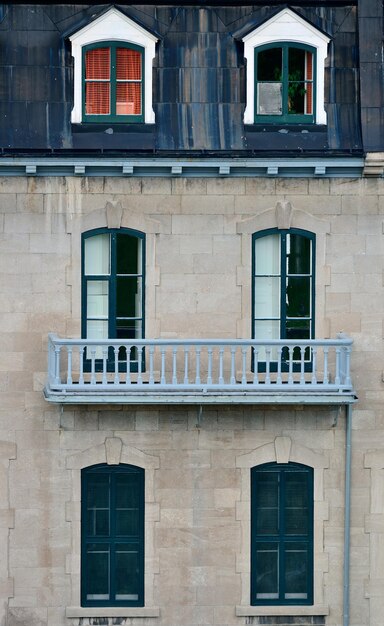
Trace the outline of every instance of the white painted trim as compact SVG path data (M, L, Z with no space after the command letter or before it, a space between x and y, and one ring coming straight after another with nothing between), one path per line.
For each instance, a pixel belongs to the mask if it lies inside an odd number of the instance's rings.
M312 46L316 49L316 95L315 124L326 124L326 113L324 107L324 65L327 54L327 48L330 38L325 35L289 9L285 9L247 35L242 40L244 44L244 53L247 63L247 72L246 87L247 103L244 115L244 124L254 124L254 107L255 103L254 84L255 69L254 64L254 49L262 45L278 42L286 42L299 43Z
M72 45L72 55L74 59L74 105L71 116L72 123L82 123L82 47L96 42L109 41L121 41L138 45L144 48L144 92L145 96L144 109L144 122L150 124L155 122L155 117L152 105L152 65L155 54L155 45L158 39L115 8L111 8L110 10L80 30L69 38Z

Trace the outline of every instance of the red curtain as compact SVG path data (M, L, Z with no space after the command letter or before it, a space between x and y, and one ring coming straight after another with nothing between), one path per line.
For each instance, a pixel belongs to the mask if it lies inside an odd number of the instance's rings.
M142 111L141 92L142 82L142 54L138 51L127 48L117 48L116 53L116 115L139 115Z
M138 51L123 47L116 49L116 115L140 115L142 111L142 54ZM111 48L98 48L87 51L85 57L85 108L88 115L111 115Z
M313 54L307 51L306 54L306 86L305 84L306 92L306 113L311 115L313 112Z
M92 115L110 115L110 48L98 48L86 51L85 62L85 76L86 82L85 105L86 113Z

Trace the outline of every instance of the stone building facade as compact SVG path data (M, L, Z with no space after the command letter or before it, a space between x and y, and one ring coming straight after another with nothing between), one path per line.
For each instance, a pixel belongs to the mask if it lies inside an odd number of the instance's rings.
M2 94L0 178L1 288L0 463L0 623L5 626L241 626L245 624L351 626L382 626L384 554L383 272L384 202L381 62L377 55L383 32L383 6L359 0L358 4L324 2L318 9L299 2L292 12L328 39L325 86L326 121L261 126L243 123L247 77L242 47L246 38L285 7L213 2L211 7L174 5L10 4L1 9L1 45L12 47L12 34L29 51L23 62L4 53L2 71L8 78L13 67L19 83L19 96ZM74 78L70 42L111 10L147 29L146 37L158 40L154 59L153 122L121 128L112 121L100 128L71 120L74 90L60 94L62 109L52 98L52 85L41 101L32 98L43 86L15 70L37 61L35 39L59 47L64 86ZM257 273L257 232L276 237L311 234L311 269L300 274L311 275L310 310L295 317L308 317L313 334L259 337L257 323L289 315L289 299L281 276L279 312L259 314L258 278L284 275L288 288L293 271L284 269ZM134 318L142 322L146 332L94 339L87 323L111 318L114 305L117 330L119 304L110 299L115 284L108 277L108 291L87 291L87 284L107 282L105 270L90 272L86 235L138 237L145 234L145 252L135 266L136 294ZM191 80L189 100L169 102L163 93L175 85L174 57L186 63L194 49L193 38L222 54L230 38L235 48L226 53L238 70L222 83L237 94L221 111L224 126L238 114L225 140L210 118L218 104L201 95L200 110L192 99L200 88ZM45 112L67 111L66 117L47 121L45 139L39 116L34 136L30 114L46 97ZM140 531L107 533L104 510L111 525L129 510ZM287 528L290 513L297 532L266 530L262 516L271 520L279 508L279 523ZM355 56L342 74L343 45L353 40L360 49L360 66ZM231 356L220 357L220 345L237 348L231 384L225 379ZM379 24L381 36L362 47L361 37ZM134 472L146 479L120 491L118 480L136 481ZM105 475L109 481L108 504L101 502ZM133 575L126 563L139 545ZM96 300L104 297L109 312L100 314ZM19 108L8 126L12 97ZM364 91L376 74L369 103ZM288 353L291 345L305 345L301 353ZM121 367L129 352L133 367ZM109 552L108 566L97 554ZM160 70L166 58L173 71ZM61 36L55 45L52 23ZM163 371L161 345L167 347ZM136 302L143 292L144 312ZM151 339L156 362L151 366ZM271 484L278 475L278 492ZM192 341L188 352L181 342Z

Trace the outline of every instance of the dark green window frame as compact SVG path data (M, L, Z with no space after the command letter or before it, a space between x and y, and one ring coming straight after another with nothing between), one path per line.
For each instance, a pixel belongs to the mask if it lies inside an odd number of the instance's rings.
M82 50L82 116L83 122L102 123L144 123L145 96L145 52L144 48L135 44L118 41L104 41L84 46ZM141 52L141 114L127 115L116 115L116 88L117 84L116 75L116 52L117 48L127 48ZM110 61L110 83L111 87L110 100L111 111L109 115L97 114L87 114L85 106L86 82L86 52L89 50L98 49L100 48L109 48L111 52Z
M144 606L144 496L145 482L144 469L131 465L122 464L115 466L101 464L82 469L81 477L81 605L85 607L118 606L131 607Z
M251 605L275 606L280 605L313 605L313 468L298 463L278 464L273 462L251 468Z
M302 123L305 124L311 124L315 122L316 118L316 49L308 45L291 42L275 42L275 43L263 45L255 48L255 88L254 92L255 96L255 123L294 124ZM281 114L262 114L258 113L258 87L259 83L265 84L269 82L270 84L281 85ZM282 49L282 63L281 76L276 77L276 79L262 80L259 76L259 54L272 49ZM310 80L306 79L301 79L295 80L295 76L289 75L289 63L288 58L290 49L304 50L312 55L312 76ZM312 84L311 102L312 110L310 114L289 112L289 103L292 92L296 92L301 89L305 91L305 87L299 86L304 82L308 82Z
M313 339L315 335L315 274L316 240L315 234L301 229L280 230L276 228L255 232L252 237L252 338L261 340L266 339ZM260 256L263 264L262 256L256 252L257 243L269 236L273 236L275 241L279 243L279 258L277 262L267 261L266 265L277 265L274 270L258 266L257 257ZM270 303L271 313L267 315L260 311L257 302L259 298L258 289L263 289L263 282L270 290L270 297L278 298L278 302ZM304 259L289 253L289 245L299 247L300 241ZM269 337L263 334L261 329L263 325L271 328L270 332L276 335ZM310 354L306 353L306 370L310 369ZM298 272L296 267L301 264L306 267L306 272ZM286 349L282 356L283 367L288 356ZM295 349L294 360L300 361L299 351ZM263 365L259 362L259 370L263 372ZM274 324L278 332L273 333L272 328Z
M82 233L82 339L90 338L87 333L87 323L93 319L88 310L88 291L89 283L102 283L107 286L107 294L106 298L108 311L104 316L104 320L108 327L108 339L121 339L121 344L128 344L135 339L145 338L145 234L140 231L125 228L115 229L100 228ZM110 244L109 251L109 273L86 273L86 241L98 235L108 235ZM125 303L124 292L121 287L125 280L133 290L136 280L136 289L141 288L141 297L136 301L140 311L135 311L135 315L125 316L119 315L119 308ZM136 256L137 264L137 271L130 273L119 273L118 251L131 243L135 243L136 247L133 251ZM132 349L130 355L131 371L137 370L138 356L136 349ZM119 370L124 372L127 358L125 350L121 349L119 353ZM108 354L108 369L113 371L115 360L113 352L111 349ZM89 369L91 363L85 352L85 369ZM96 364L97 369L101 369L102 359L97 359ZM130 295L131 300L138 297L134 289ZM144 351L142 351L142 372L144 369ZM102 316L92 316L96 320L100 320ZM127 263L133 263L132 259ZM126 292L130 292L128 286Z

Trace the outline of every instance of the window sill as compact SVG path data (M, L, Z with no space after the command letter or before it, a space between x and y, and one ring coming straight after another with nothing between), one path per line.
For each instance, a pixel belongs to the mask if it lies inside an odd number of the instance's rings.
M236 606L235 613L237 617L260 616L325 616L329 614L329 607L322 605L300 606L293 606L279 605L277 606Z
M66 618L87 617L97 618L100 617L115 617L132 618L141 617L143 618L160 617L160 609L156 607L89 607L66 607Z
M327 125L323 124L298 122L269 122L258 121L253 124L245 124L244 127L246 132L274 132L279 131L284 134L289 132L300 133L311 133L315 132L320 133L327 133Z
M84 121L80 123L72 123L71 125L72 133L83 133L96 132L100 133L102 132L113 135L115 133L130 133L134 132L149 133L153 132L155 127L154 123L147 123L135 121L129 122L118 122L101 120L100 122L88 121Z

